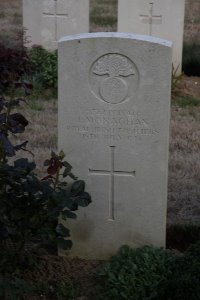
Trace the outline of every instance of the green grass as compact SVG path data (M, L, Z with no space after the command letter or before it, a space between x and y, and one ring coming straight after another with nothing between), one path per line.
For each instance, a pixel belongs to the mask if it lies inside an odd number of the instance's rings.
M38 100L33 99L29 99L28 103L27 104L30 109L38 111L44 111L44 106L42 102Z
M94 25L105 26L112 26L116 24L117 20L117 18L113 16L106 16L104 17L100 15L92 15L90 19L92 23L96 24Z
M200 22L200 17L198 15L195 19L194 17L193 24L199 24Z
M191 96L185 96L183 97L175 98L173 102L172 101L173 105L175 105L183 108L190 107L195 107L200 106L200 99L195 98Z

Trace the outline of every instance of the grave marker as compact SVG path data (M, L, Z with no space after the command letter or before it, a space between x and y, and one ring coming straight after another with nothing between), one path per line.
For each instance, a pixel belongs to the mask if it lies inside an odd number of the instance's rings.
M118 0L118 32L128 32L136 34L152 35L153 36L169 40L173 42L173 64L175 69L178 68L177 76L181 72L182 60L183 31L184 27L184 20L185 0L127 0Z
M154 7L154 3L152 2L153 3L149 3L149 13L148 15L142 14L141 13L140 17L142 21L142 22L146 24L146 23L149 24L149 35L152 35L152 28L153 24L161 24L162 22L162 15L154 15L153 9Z
M65 13L57 13L58 7L57 9L58 3L58 1L56 0L52 0L54 1L54 5L53 12L45 12L44 10L43 15L43 17L52 18L53 18L54 26L54 42L58 42L56 41L60 38L58 38L58 19L61 18L67 18L68 16L67 12Z
M68 220L68 226L71 230L74 245L69 255L90 259L105 259L116 252L121 245L126 244L134 247L146 244L152 244L156 246L165 246L167 187L168 151L170 99L171 67L171 43L157 38L129 34L111 33L92 33L65 37L59 41L59 91L58 128L59 148L64 150L67 160L72 164L74 174L85 181L87 189L92 196L93 202L86 208L78 210L78 220Z
M63 36L79 33L88 32L89 30L89 0L23 0L23 25L27 30L27 35L31 42L28 46L35 44L40 45L47 49L52 50L56 49L58 40Z

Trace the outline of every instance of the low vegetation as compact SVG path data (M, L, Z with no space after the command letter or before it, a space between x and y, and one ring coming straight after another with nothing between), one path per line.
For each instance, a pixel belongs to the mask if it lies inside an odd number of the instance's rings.
M29 59L31 67L31 71L29 75L29 80L32 81L34 94L33 93L34 98L38 99L39 96L44 95L45 97L52 98L57 97L57 80L58 82L57 75L58 71L57 64L57 51L51 52L48 51L44 49L40 46L33 46L31 49L27 50L28 55L28 59Z
M113 300L124 300L128 299L141 300L149 299L150 300L181 300L198 299L200 291L200 265L199 261L200 249L200 241L190 247L185 253L184 255L178 256L167 250L147 246L136 249L132 249L127 246L123 246L116 255L112 257L98 273L98 277L100 284L100 295L96 299Z
M47 175L40 179L35 172L36 165L34 161L30 161L22 156L20 159L15 158L16 153L23 150L32 154L31 150L27 149L28 140L21 142L12 140L10 136L16 137L24 132L29 122L22 113L13 111L19 107L21 103L26 103L26 99L30 94L33 86L24 78L33 74L32 69L32 56L30 60L30 53L23 47L19 50L7 49L2 45L0 47L0 54L3 61L0 66L1 70L1 91L2 95L0 98L0 213L0 253L1 257L0 266L0 294L3 299L19 299L27 295L43 290L50 290L47 286L39 284L28 283L21 277L21 273L24 269L28 269L38 264L32 254L35 251L37 258L37 250L43 248L45 243L50 243L52 248L54 244L65 251L72 247L72 242L70 239L70 231L64 224L69 218L76 219L75 211L81 206L88 206L91 201L91 197L85 190L85 183L73 175L72 171L72 167L66 160L62 150L58 155L51 151L51 157L43 163L47 169ZM68 283L61 283L54 290L59 291L59 297L68 290ZM71 179L69 185L66 179L67 177ZM19 98L18 93L18 89L22 90Z

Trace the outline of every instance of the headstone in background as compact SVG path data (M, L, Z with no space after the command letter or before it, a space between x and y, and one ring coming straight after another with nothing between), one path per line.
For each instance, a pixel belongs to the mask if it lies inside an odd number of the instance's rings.
M86 208L78 210L78 220L68 220L68 225L71 229L73 245L70 255L90 259L105 259L116 252L121 245L126 244L134 247L146 244L152 244L158 246L165 246L167 191L168 157L170 101L171 64L171 42L155 38L116 33L95 33L71 36L63 38L59 43L59 93L58 126L59 148L64 150L67 160L72 164L74 173L81 179L85 180L87 189L91 194L93 202Z
M31 43L27 44L30 46L34 44L41 45L48 50L52 50L57 48L57 43L59 39L63 36L79 33L89 32L89 0L23 0L23 25L27 30L27 35Z
M182 59L183 35L184 24L184 20L185 0L151 0L153 1L145 0L118 0L118 32L130 32L136 34L150 35L153 36L169 40L173 42L173 61L174 69L178 68L177 75L181 73Z

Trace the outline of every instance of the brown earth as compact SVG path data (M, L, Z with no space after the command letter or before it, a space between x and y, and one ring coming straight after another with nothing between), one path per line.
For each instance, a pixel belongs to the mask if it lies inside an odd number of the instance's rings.
M198 99L199 97L200 99L200 77L198 77L190 76L190 77L183 75L183 76L179 85L177 89L179 89L178 90L177 94L186 96L188 95Z

